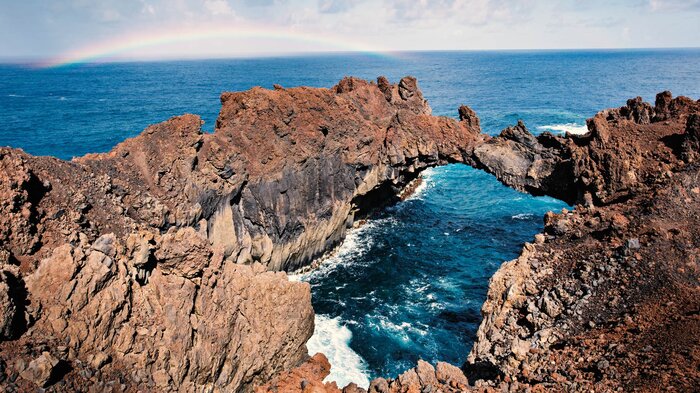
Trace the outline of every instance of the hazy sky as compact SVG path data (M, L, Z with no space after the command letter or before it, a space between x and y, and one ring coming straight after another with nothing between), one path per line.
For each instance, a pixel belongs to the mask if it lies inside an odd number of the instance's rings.
M374 50L585 48L672 47L700 47L700 0L431 0L87 0L0 0L0 57L15 58L62 56L127 57L222 57L242 54L319 51Z

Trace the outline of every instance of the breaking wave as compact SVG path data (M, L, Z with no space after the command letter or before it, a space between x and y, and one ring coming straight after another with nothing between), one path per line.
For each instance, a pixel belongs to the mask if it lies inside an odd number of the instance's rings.
M577 135L582 135L587 133L588 129L586 125L582 125L573 123L567 123L565 124L558 124L541 126L537 127L538 130L545 131L551 131L561 133L563 134L567 132Z
M345 326L341 322L340 317L333 318L323 315L316 315L315 320L315 330L313 335L307 343L308 353L313 355L319 352L324 353L327 357L331 365L330 375L324 381L329 382L335 381L339 387L343 387L352 382L363 388L368 388L369 384L369 374L367 365L363 358L351 349L349 345L352 339L352 332Z

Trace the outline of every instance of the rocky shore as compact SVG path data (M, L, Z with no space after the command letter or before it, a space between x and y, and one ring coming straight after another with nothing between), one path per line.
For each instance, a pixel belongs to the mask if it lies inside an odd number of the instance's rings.
M450 367L440 364L435 368L423 362L395 379L377 378L370 383L369 393L419 392L588 391L664 391L695 392L700 384L700 264L700 102L665 92L658 95L654 107L638 98L631 100L622 108L603 111L588 121L588 135L568 135L561 137L546 133L535 138L521 122L476 146L467 162L491 173L508 186L537 195L550 195L576 205L575 210L545 215L545 231L526 244L519 259L504 263L490 281L488 296L482 310L484 319L478 331L476 342L460 372L445 374ZM320 392L341 392L334 384L318 385L316 376L285 375L261 391ZM355 386L347 386L342 393L365 392Z
M329 89L293 88L255 89L238 93L224 93L214 133L204 134L200 117L187 114L153 126L105 154L93 154L67 162L48 157L34 157L16 149L0 148L0 361L0 386L8 391L56 390L115 390L247 391L308 358L305 343L314 331L309 285L289 281L281 271L305 266L344 240L346 228L385 204L398 200L400 191L428 167L464 160L480 135L478 123L433 116L414 79L407 76L394 86L381 77L375 83L348 77Z
M574 210L545 216L545 231L525 246L519 259L504 263L491 281L476 342L463 367L421 362L398 378L372 380L369 392L566 391L693 391L700 383L700 268L700 102L660 93L654 106L633 98L622 108L603 111L588 121L588 135L531 135L522 122L492 138L481 134L478 117L468 106L459 108L459 120L433 116L413 77L392 85L383 77L373 83L348 77L329 89L275 87L221 95L222 108L213 134L202 134L200 117L187 114L149 128L107 152L66 161L0 148L0 386L7 391L164 391L341 392L335 384L322 382L331 367L321 353L309 358L305 345L314 328L309 285L288 281L284 272L306 266L342 242L347 228L380 207L404 197L400 190L417 186L423 168L461 161L492 173L505 184L536 195L549 195L576 205ZM341 390L346 393L366 391L352 384Z

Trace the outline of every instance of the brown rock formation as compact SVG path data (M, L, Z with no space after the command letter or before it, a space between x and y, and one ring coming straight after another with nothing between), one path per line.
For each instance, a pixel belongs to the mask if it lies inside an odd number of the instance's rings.
M662 92L653 106L637 98L618 109L603 111L588 121L589 133L582 136L530 135L522 122L494 138L479 135L479 118L467 106L459 109L460 121L432 116L412 77L392 86L384 77L375 84L348 77L331 89L281 88L222 94L222 109L213 134L202 134L200 117L188 114L153 126L107 153L91 155L68 162L0 148L0 340L0 388L29 392L45 386L50 390L127 391L169 390L258 391L339 392L337 385L322 382L331 367L323 355L307 358L305 343L314 330L309 285L289 282L284 274L271 272L301 267L340 242L348 225L380 205L400 198L400 191L425 168L449 162L467 162L491 172L508 185L538 195L550 195L578 205L575 210L545 216L545 232L526 245L520 258L504 264L492 279L477 340L462 370L440 362L435 368L423 361L397 378L373 380L369 392L562 391L663 390L693 391L700 383L700 317L700 215L700 102ZM352 383L342 393L364 392Z
M348 77L331 89L261 89L221 95L222 107L214 134L202 134L200 117L187 114L153 126L104 154L93 154L68 162L46 157L33 157L14 149L0 148L0 335L8 340L0 345L0 384L9 389L31 390L35 384L59 390L86 388L95 391L129 389L154 390L249 390L278 373L299 364L307 357L305 344L314 329L308 284L288 282L285 274L268 272L301 267L343 240L347 225L380 205L398 199L399 191L427 167L465 159L479 132L478 124L432 116L414 78L405 78L396 86L381 77L376 84Z
M373 393L434 392L453 393L464 392L469 389L468 382L462 371L457 367L440 361L435 368L425 361L419 361L416 367L407 371L393 381L382 378L378 378L370 382L369 391L352 383L342 389L338 388L335 383L322 383L323 379L330 374L330 366L326 358L321 354L317 354L303 365L277 377L267 384L256 389L256 393L286 392L291 393Z
M692 151L697 135L693 133L698 103L686 97L671 98L669 91L658 94L655 108L639 98L630 99L624 107L602 111L588 121L589 132L584 135L570 135L566 138L558 137L546 132L537 137L530 134L522 123L505 130L498 136L477 147L474 152L473 164L493 174L504 183L519 190L539 195L549 195L571 203L606 205L651 192L656 178L681 162L687 161L687 157L679 157L679 151ZM687 145L681 145L685 137Z
M658 95L655 107L634 98L623 108L601 112L588 122L590 133L580 136L555 137L547 133L535 138L520 124L475 149L476 162L508 185L537 194L546 194L583 204L570 211L545 216L545 233L537 236L518 259L504 264L491 280L488 298L482 309L484 318L465 370L470 379L485 378L566 391L665 390L692 391L700 385L700 344L697 339L700 333L700 258L700 169L696 160L700 151L697 144L699 103L684 97L672 99L668 92Z
M440 363L436 370L424 362L395 379L376 378L369 387L370 393L444 391L476 392L513 391L696 391L700 383L700 316L700 170L700 137L700 103L683 97L674 99L666 92L658 95L655 108L635 98L621 109L603 111L590 120L588 135L557 137L547 133L535 138L521 122L474 148L473 164L492 172L507 185L539 195L549 195L579 203L573 212L549 213L545 216L545 233L536 235L534 244L526 244L519 259L504 263L491 279L488 295L482 309L484 318L463 371ZM280 386L297 386L300 380L320 392L338 392L337 387L321 384L328 371L319 374L297 373L292 380L286 375L264 388L264 393ZM468 110L459 110L463 121L471 116Z

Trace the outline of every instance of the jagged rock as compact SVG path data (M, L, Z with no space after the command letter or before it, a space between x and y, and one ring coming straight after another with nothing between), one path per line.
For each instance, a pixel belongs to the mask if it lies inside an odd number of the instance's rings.
M0 284L0 326L6 333L10 316L26 315L29 330L16 341L3 342L0 356L43 386L50 380L56 358L44 349L56 347L77 367L65 387L104 388L106 376L123 377L124 390L249 390L279 376L260 391L340 392L335 383L322 383L330 367L322 354L307 360L305 343L314 329L309 286L265 270L291 270L306 264L343 240L347 226L381 204L398 199L399 192L426 168L450 162L466 162L495 174L501 181L523 191L581 204L574 211L548 215L544 233L535 244L526 244L519 259L503 264L491 281L476 342L463 369L476 386L470 388L461 370L422 362L395 379L374 379L369 392L450 392L541 389L612 390L621 387L661 388L668 384L685 391L698 386L698 258L700 192L697 162L700 102L662 92L654 107L637 98L618 109L603 111L588 121L589 133L579 136L531 135L521 122L493 138L478 134L479 120L469 108L459 108L460 121L433 116L413 77L392 85L380 77L376 84L348 77L330 89L280 88L221 94L222 108L213 134L203 134L201 118L188 114L151 127L105 154L90 155L68 162L0 148L0 237L2 265L14 265L16 282L6 290ZM622 343L626 356L611 356L611 343ZM26 367L27 358L42 353Z
M691 140L695 128L693 121L700 104L685 97L671 98L669 92L658 94L656 108L638 98L628 100L626 106L601 112L587 121L589 132L584 135L555 136L546 132L537 137L530 134L522 123L504 130L501 134L474 149L473 164L493 174L506 185L537 195L550 195L573 204L604 205L649 191L648 179L657 176L660 162L676 162L684 140ZM687 146L693 146L691 142L685 142ZM694 150L690 147L684 150Z
M386 379L382 378L376 378L370 382L368 393L389 393L389 385Z
M26 380L33 382L37 387L45 387L50 381L56 367L59 363L59 360L48 352L43 352L39 357L31 361L26 369L19 375Z
M468 381L465 375L459 368L452 365L448 363L442 362L438 362L436 366L436 377L439 382L443 384L453 386L457 385L468 386Z
M52 256L41 262L37 271L26 279L36 323L30 337L54 337L64 342L92 367L101 368L111 359L113 368L145 371L136 383L154 382L157 386L169 386L181 390L190 390L205 384L222 388L250 386L268 376L297 364L305 355L305 343L313 330L313 315L308 284L289 282L283 273L266 272L262 266L245 266L224 262L221 253L211 256L198 250L207 249L197 234L189 228L158 238L155 254L164 260L153 267L147 284L133 279L129 268L130 254L117 254L112 264L103 263L107 256L96 250L104 241L82 247L67 245L57 248ZM115 249L127 251L119 241L111 243Z
M682 148L684 152L684 158L690 162L695 162L700 154L700 114L690 114L687 119L686 126Z
M469 106L461 105L458 111L460 120L466 123L468 127L475 129L480 129L480 121L475 111L468 107Z
M11 290L5 278L5 272L0 271L0 341L14 337L14 326L17 310L17 308L11 295Z
M363 388L359 387L354 383L350 383L350 384L343 388L342 393L368 393L366 392L368 391Z
M1 233L13 234L3 241L14 255L38 262L66 240L64 233L82 233L92 242L104 233L114 233L117 238L140 232L165 232L171 228L193 227L215 246L223 249L225 257L239 263L261 262L271 270L291 270L305 265L342 241L349 221L397 197L401 189L426 168L450 162L461 162L469 154L480 128L472 110L469 123L433 116L414 78L405 77L397 86L380 77L377 84L349 77L331 89L296 88L268 90L260 88L221 95L222 106L214 134L203 134L199 116L186 115L152 126L136 137L125 141L106 154L89 154L70 163L46 157L33 157L12 149L1 149L3 174L0 187L4 201L13 201L12 205L4 205L2 225L14 225ZM150 242L131 244L135 267L148 263Z
M555 391L677 390L692 391L700 382L700 375L694 367L699 361L696 338L700 331L700 320L693 316L698 308L700 271L699 217L694 213L700 209L699 166L693 161L693 143L700 103L665 92L658 95L655 107L633 98L623 108L603 111L588 121L588 135L557 137L545 133L535 138L520 124L474 148L475 164L496 175L501 181L524 191L555 196L579 204L573 212L549 213L545 216L545 233L550 236L538 236L534 245L526 244L520 258L503 264L491 279L476 342L463 368L475 385L497 387L516 379L524 383L517 388L526 390L534 386ZM666 355L680 350L689 355L670 359ZM621 355L611 356L611 349L619 346Z
M368 390L363 389L352 383L342 389L342 393L401 393L407 392L426 393L453 393L470 391L466 378L460 369L446 363L438 363L437 369L428 363L420 360L416 367L407 371L394 380L387 380L383 378L377 378L371 381ZM317 354L301 366L280 375L264 386L257 388L255 393L280 392L302 392L341 393L335 383L322 383L323 379L330 373L330 366L323 355Z
M323 379L329 375L331 366L324 354L318 353L298 367L280 374L266 384L255 388L255 393L282 392L297 393L342 393L335 383L323 383Z
M538 195L550 194L565 200L571 200L576 197L562 180L568 176L572 169L570 160L566 158L566 149L564 144L547 132L537 138L529 133L523 123L519 122L515 127L510 127L503 131L498 137L488 140L474 149L473 160L472 164L478 168L482 168L493 174L504 183L521 191L528 192Z
M175 274L190 279L201 275L209 260L212 252L207 239L203 237L192 228L186 227L169 233L161 237L160 246L155 254L158 265L164 274Z
M97 352L97 353L89 355L88 357L90 366L95 369L100 369L105 365L111 361L111 357L107 354L103 352Z
M94 368L104 375L126 375L126 384L135 389L168 388L185 391L207 389L248 391L276 374L299 364L306 356L305 343L314 330L309 285L289 282L284 275L264 271L291 270L307 264L341 242L349 225L383 204L398 200L401 190L428 167L466 159L479 133L477 117L471 112L471 122L433 116L414 78L405 77L395 86L382 77L375 83L347 77L331 89L273 88L221 94L222 107L213 134L204 134L200 117L186 114L149 127L140 135L121 143L108 153L87 155L68 162L48 157L34 157L16 149L0 148L0 242L5 260L20 265L17 294L0 285L0 311L3 335L11 333L8 322L23 313L29 318L30 330L8 348L65 345L68 358L77 362L74 374L86 379L87 386L95 386ZM27 297L14 305L14 295Z

